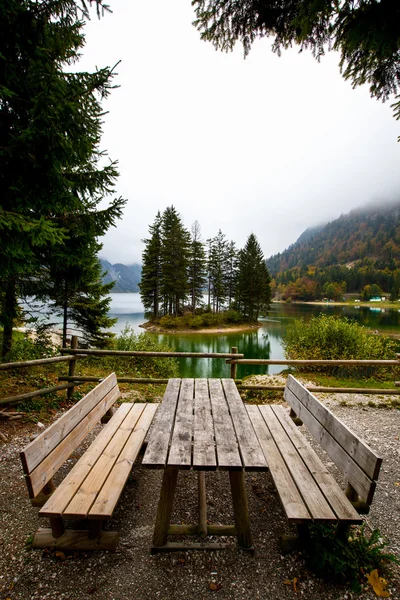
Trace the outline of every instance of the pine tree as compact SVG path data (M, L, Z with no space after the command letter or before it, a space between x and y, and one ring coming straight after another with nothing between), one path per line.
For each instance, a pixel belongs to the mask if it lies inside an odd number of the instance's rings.
M228 307L230 310L233 299L234 299L237 280L238 266L238 252L236 248L235 242L232 241L228 244L226 258L227 258L226 273L226 281L227 291Z
M228 243L224 235L220 229L217 234L210 242L210 246L208 260L208 268L213 312L219 313L227 297L227 290L226 271L227 265Z
M162 216L162 241L161 264L161 292L164 314L168 314L178 316L182 312L184 304L188 295L188 271L190 247L190 234L183 226L181 218L174 207L172 206L166 209Z
M270 278L265 262L261 248L255 235L251 234L248 239L244 248L239 253L236 295L236 300L242 314L252 320L257 319L260 313L268 308L271 299Z
M161 255L162 249L161 230L162 220L160 212L158 212L154 222L149 228L150 237L143 240L145 247L142 256L142 269L141 282L139 283L141 299L145 309L145 313L149 316L151 320L156 320L159 315L160 292L161 278Z
M24 288L43 271L44 256L64 243L69 231L60 224L64 216L67 223L75 214L94 212L101 199L113 190L117 173L115 162L99 167L104 154L99 148L103 112L100 102L112 89L113 69L107 68L91 73L69 73L67 67L77 61L79 51L84 43L82 14L73 0L59 0L36 2L24 0L0 0L1 19L0 24L0 187L2 191L0 203L0 286L3 291L0 297L0 321L3 326L3 355L10 349L13 324L17 311L17 299L23 294ZM121 198L112 202L113 210L120 213L124 202Z
M201 240L201 232L199 223L196 220L192 226L191 235L189 266L189 285L191 297L192 311L194 315L197 306L201 304L203 300L203 294L206 283L206 256L203 242Z
M96 239L102 236L119 215L119 210L112 206L104 210L91 213L76 214L61 218L60 226L63 226L68 233L68 238L63 244L55 247L52 252L43 256L43 263L48 269L46 280L38 280L40 294L44 300L49 299L54 313L62 317L63 321L63 330L62 343L65 348L68 323L73 322L81 331L82 337L89 343L105 346L112 335L103 331L114 324L115 320L109 318L108 313L110 301L109 294L114 284L102 284L102 268L97 257L102 245Z

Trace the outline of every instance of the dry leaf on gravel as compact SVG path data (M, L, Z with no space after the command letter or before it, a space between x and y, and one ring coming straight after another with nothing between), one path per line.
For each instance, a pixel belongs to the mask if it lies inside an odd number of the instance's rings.
M380 577L377 568L367 575L367 579L377 596L386 598L390 596L390 593L386 590L387 582L384 578Z

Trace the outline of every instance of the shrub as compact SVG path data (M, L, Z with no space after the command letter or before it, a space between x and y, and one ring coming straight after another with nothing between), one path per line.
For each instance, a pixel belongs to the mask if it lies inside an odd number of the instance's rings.
M365 534L365 525L352 529L351 534L348 541L337 535L337 527L333 525L314 524L309 527L310 535L309 542L305 549L306 561L307 566L321 576L342 583L349 583L354 591L361 591L366 575L377 568L381 569L385 562L400 563L394 554L385 552L387 542L381 538L380 530L374 530L368 538Z
M201 328L203 325L203 317L200 315L195 315L197 316L193 316L188 322L188 326L195 329L197 328Z
M162 317L161 316L159 323L162 328L168 329L172 329L177 327L177 319L174 317L170 315L166 315Z
M334 316L321 315L311 318L307 323L302 319L296 320L288 327L283 342L286 357L292 359L319 359L328 360L341 359L345 360L354 359L369 359L373 360L396 359L396 342L386 337L370 334L367 328L351 320ZM353 368L345 367L329 367L305 366L296 368L305 371L321 371L338 374L344 376L351 370L354 376L355 371L362 376L369 376L373 373L383 375L388 371L383 367L357 367Z
M243 317L237 310L229 309L224 312L224 317L227 323L238 323L243 322Z
M179 377L179 369L177 360L172 357L161 358L155 357L134 357L110 359L114 364L117 371L121 373L121 368L131 376L143 377L162 378ZM167 345L159 342L148 333L137 334L127 325L123 330L115 342L115 349L125 351L165 352L172 351Z
M13 342L11 350L4 358L4 362L10 362L34 360L54 356L58 353L58 349L53 346L50 335L45 329L37 329L34 337L29 337L28 332L23 335L13 335Z

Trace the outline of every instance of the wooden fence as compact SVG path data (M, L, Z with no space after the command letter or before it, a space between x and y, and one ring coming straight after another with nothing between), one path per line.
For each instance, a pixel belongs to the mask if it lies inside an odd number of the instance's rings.
M61 376L57 379L66 383L14 396L0 398L0 405L15 403L24 400L66 389L68 398L72 398L75 387L87 382L99 382L104 376L85 376L76 374L76 362L89 356L148 357L164 358L168 357L201 359L199 358L224 359L230 366L230 378L234 379L239 389L248 390L271 390L282 391L285 386L262 384L245 384L241 379L237 379L237 365L243 364L250 365L270 365L297 366L302 365L319 366L323 365L336 366L388 366L396 367L400 366L400 354L393 360L298 360L276 359L246 359L243 354L238 353L237 347L231 347L231 352L222 353L164 352L95 350L78 349L78 337L73 336L71 340L71 348L60 349L62 356L36 360L0 364L0 370L26 368L66 361L69 366L68 375ZM398 387L394 389L370 388L355 388L308 386L309 391L319 392L400 395ZM117 377L118 383L147 384L166 384L169 379L121 377ZM395 382L395 386L400 386L400 382Z

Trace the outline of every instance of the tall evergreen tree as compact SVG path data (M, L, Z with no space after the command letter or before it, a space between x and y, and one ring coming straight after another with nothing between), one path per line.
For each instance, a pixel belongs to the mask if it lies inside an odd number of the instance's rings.
M161 263L162 243L161 234L162 218L160 212L158 212L154 222L149 228L150 237L143 240L145 247L142 256L142 270L141 281L139 285L141 298L146 314L153 320L158 318L159 313L161 275Z
M201 232L199 223L195 221L192 227L191 234L189 265L189 285L191 297L192 311L194 314L196 309L203 301L203 294L206 283L206 258L204 245L201 239Z
M108 228L119 215L119 211L112 206L104 210L87 213L70 215L61 218L61 223L68 232L68 237L64 244L56 246L49 255L44 255L43 262L48 268L47 282L39 280L39 286L42 297L50 299L53 312L62 317L63 323L62 343L65 348L68 323L72 321L74 325L81 329L82 336L88 343L105 346L112 335L104 331L113 325L115 320L109 318L108 313L110 302L109 294L114 284L102 284L102 268L97 257L102 245L96 239L105 233Z
M248 239L244 248L239 252L238 271L236 294L236 301L243 315L252 319L257 319L260 313L268 308L271 298L270 279L261 248L255 235L251 234Z
M177 316L182 312L185 301L188 295L188 271L190 247L190 234L184 227L181 218L174 207L172 206L166 209L162 216L162 243L161 266L161 291L164 314L169 314Z
M227 297L226 272L227 265L228 243L224 234L219 230L217 235L211 240L209 256L208 257L208 267L210 283L213 311L218 313L221 309Z
M113 69L107 68L91 73L71 73L66 69L77 60L84 42L82 14L72 0L45 0L38 2L27 0L0 0L1 15L0 24L0 187L2 191L0 203L0 231L2 242L0 249L0 285L3 291L0 297L0 321L3 326L3 355L10 349L13 323L17 312L17 301L24 289L42 270L44 257L53 248L64 243L68 235L68 229L62 226L60 216L64 216L66 221L78 213L96 211L96 206L104 196L112 192L117 174L115 162L101 167L99 163L104 154L99 148L103 112L99 101L108 95L112 87ZM124 203L120 198L112 202L113 209L120 212Z
M228 306L229 310L230 308L235 295L236 285L237 281L238 265L238 252L236 248L235 242L232 241L228 244L226 256L227 260L226 269L226 283Z

